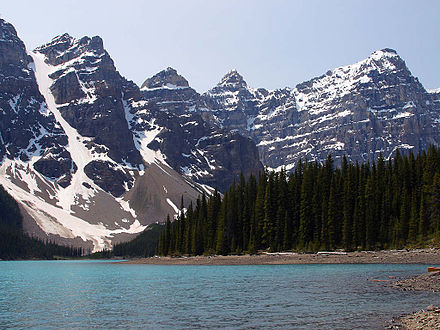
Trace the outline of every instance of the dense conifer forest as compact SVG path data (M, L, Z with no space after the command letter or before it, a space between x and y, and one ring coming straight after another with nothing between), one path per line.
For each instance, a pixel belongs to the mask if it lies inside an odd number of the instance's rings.
M135 257L150 257L156 254L158 244L159 236L162 231L164 226L160 224L152 224L154 225L149 225L147 229L137 236L131 241L114 245L112 251L109 250L110 256Z
M45 242L35 238L30 237L23 232L22 225L22 217L17 203L4 189L0 184L0 259L8 260L11 259L30 259L34 258L43 259L52 259L55 257L80 257L83 252L81 248L77 248L61 246L49 241Z
M381 155L374 164L349 163L345 157L338 168L330 155L323 164L316 162L300 162L292 173L264 171L258 177L250 176L247 181L243 176L227 190L223 197L217 190L210 196L203 195L185 209L182 202L180 215L172 222L169 217L164 225L158 224L151 226L132 241L115 245L112 249L101 256L149 257L157 253L161 255L187 255L256 253L260 250L277 251L301 251L310 252L322 250L367 250L430 246L440 245L440 149L432 146L416 156L410 152L404 156L397 150L393 159L385 160ZM83 254L82 249L62 246L32 238L23 233L21 215L16 201L0 185L0 259L78 257Z
M261 173L257 178L252 176L246 182L244 177L230 187L223 197L216 191L211 197L202 196L184 212L182 204L180 215L174 222L167 220L158 242L158 253L162 255L184 255L255 253L259 250L280 251L293 250L310 251L343 249L347 251L401 248L431 245L440 242L440 150L432 146L416 156L410 152L404 156L397 150L393 159L385 160L381 155L374 164L349 163L344 156L341 166L336 168L330 155L322 165L316 162L300 162L289 176L285 171Z

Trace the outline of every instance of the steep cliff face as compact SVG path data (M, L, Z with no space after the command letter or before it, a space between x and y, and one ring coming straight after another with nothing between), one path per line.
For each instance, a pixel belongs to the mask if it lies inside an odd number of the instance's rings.
M193 111L201 96L190 87L186 80L170 68L147 82L143 90L120 75L99 37L77 39L65 34L29 53L10 24L0 20L0 143L0 182L19 203L25 217L25 228L34 235L64 243L69 243L95 249L109 248L113 242L125 240L145 229L148 224L166 219L167 214L176 215L183 195L185 206L200 194L212 191L212 185L224 190L241 172L249 173L256 168L262 169L255 145L250 139L222 130L205 120L203 116Z
M161 154L161 158L167 162L170 166L186 177L203 184L225 191L233 181L238 179L241 173L247 176L263 170L263 166L259 160L258 151L253 141L233 131L222 129L215 118L213 119L200 95L190 87L188 81L177 73L174 69L168 68L145 81L141 89L144 98L148 103L148 112L141 108L135 111L131 122L132 130L138 135L150 127L154 126L156 131L148 143L149 147Z
M311 149L308 153L312 158L322 159L329 150L338 158L344 153L353 160L374 160L380 151L387 158L397 148L419 150L427 147L430 143L439 144L439 127L435 120L437 110L433 106L428 94L416 78L412 76L405 63L393 50L385 49L374 53L367 59L353 65L338 68L320 77L299 85L293 90L299 121L297 135L305 137L286 143L283 147L302 141L301 149ZM299 152L299 148L293 146L293 153Z
M257 143L262 162L272 168L292 168L300 157L314 160L324 160L330 152L338 160L344 153L352 160L366 161L375 159L380 152L386 157L392 154L396 148L418 150L426 148L430 144L440 143L439 127L438 92L428 93L411 73L404 62L393 49L385 49L376 52L366 59L355 64L328 71L325 75L300 84L296 88L271 91L249 88L240 75L234 71L227 74L216 87L202 95L206 104L210 105L209 110L226 128L237 130L241 133L250 137Z
M387 158L398 148L416 151L440 142L440 91L426 91L394 50L384 49L355 64L334 69L321 76L290 89L270 90L250 88L237 71L231 71L212 89L200 96L176 70L169 68L146 80L141 89L120 75L99 37L77 39L65 34L29 53L11 25L0 19L0 183L18 200L27 220L25 227L42 237L77 244L81 242L96 249L110 246L112 242L124 240L141 231L150 223L164 220L167 214L177 214L182 195L186 204L204 192L211 192L214 186L223 191L242 173L246 176L263 170L263 164L274 169L293 168L299 159L324 160L330 152L337 162L344 153L351 160L374 160L380 151Z
M34 235L62 243L78 245L97 250L110 247L113 241L126 240L145 229L147 224L165 219L167 214L174 214L178 211L176 206L183 195L186 203L196 198L200 191L195 189L177 173L170 168L165 172L153 164L146 164L137 149L126 119L126 99L140 99L141 95L138 87L122 78L117 72L111 59L105 51L99 38L84 38L77 40L66 35L55 38L52 42L29 53L11 25L0 20L0 77L2 81L0 89L0 113L1 153L0 182L19 203L25 218L24 228Z
M13 26L0 19L0 140L0 159L6 158L11 161L16 161L16 166L21 168L28 164L31 169L35 169L40 174L64 186L69 184L74 167L69 153L66 149L67 138L63 131L56 121L53 115L48 111L46 103L39 91L33 70L34 66L32 58L27 54L23 42L19 39Z
M249 130L250 118L254 118L258 114L261 101L269 92L264 89L257 89L249 88L243 78L236 70L232 70L225 75L222 79L215 87L203 94L203 100L206 104L209 111L213 113L219 121L222 126L228 129L235 130L242 134L248 135Z
M170 112L174 114L180 115L187 112L195 111L200 105L200 96L194 89L190 87L188 82L185 78L178 74L176 70L170 67L149 78L141 85L141 91L145 99L156 105L159 110Z
M85 173L101 188L117 197L122 195L125 191L124 186L131 187L133 183L133 179L122 167L138 169L142 166L142 159L134 144L132 136L125 119L125 112L123 104L123 95L130 93L125 90L136 89L117 72L112 60L103 47L102 40L98 37L84 37L78 40L65 34L55 38L49 43L36 49L36 53L44 55L44 61L48 66L48 75L52 82L50 87L57 109L64 120L84 138L85 145L97 158L85 165Z

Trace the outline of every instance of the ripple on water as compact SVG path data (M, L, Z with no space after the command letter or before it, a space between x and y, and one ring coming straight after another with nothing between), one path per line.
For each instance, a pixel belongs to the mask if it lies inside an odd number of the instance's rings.
M424 308L430 304L439 305L440 301L438 294L424 292L404 292L385 287L368 279L386 279L390 276L410 276L426 271L425 265L285 265L263 266L176 266L128 265L97 262L71 261L0 262L0 328L20 327L55 328L86 328L90 327L105 328L186 328L190 327L217 328L308 328L333 329L376 328L394 316Z

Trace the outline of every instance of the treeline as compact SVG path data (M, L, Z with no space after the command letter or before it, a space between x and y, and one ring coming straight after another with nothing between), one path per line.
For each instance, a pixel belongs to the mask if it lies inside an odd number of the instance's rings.
M107 258L116 256L119 257L150 257L155 255L157 251L158 242L160 234L164 226L160 224L152 224L147 227L142 233L137 236L131 241L117 244L114 245L111 251L107 251L107 253L103 253L103 257Z
M217 191L210 197L202 196L184 212L173 222L168 219L159 239L158 253L162 255L190 255L211 254L254 253L259 250L282 251L291 250L310 251L342 249L347 250L367 250L399 248L424 245L439 242L440 234L440 150L432 146L415 156L411 151L403 157L397 150L394 159L384 160L381 155L375 164L350 164L344 156L340 167L336 168L330 155L322 165L316 162L300 162L291 174L268 172L261 173L257 178L251 176L246 182L243 176L231 186L222 198Z
M30 259L34 258L43 259L52 259L55 257L80 257L83 253L82 248L78 248L65 246L61 246L49 241L44 241L30 237L23 232L22 223L22 217L17 203L4 189L0 184L0 259L6 260L15 259Z

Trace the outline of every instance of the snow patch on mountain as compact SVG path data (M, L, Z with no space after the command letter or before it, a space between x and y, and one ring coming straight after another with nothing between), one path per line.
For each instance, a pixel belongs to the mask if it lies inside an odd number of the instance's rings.
M323 76L313 79L309 83L300 84L293 92L295 98L298 112L307 111L312 115L318 115L327 111L334 99L340 99L349 94L360 85L374 82L370 76L373 71L377 71L378 73L391 72L397 69L396 65L392 61L398 59L397 53L391 50L378 50L366 59L352 65L342 66L328 72ZM374 85L370 88L379 88Z
M29 55L33 58L35 65L35 73L41 94L44 96L49 110L53 113L57 121L62 127L68 138L69 142L67 148L77 169L73 174L71 184L65 188L59 187L58 194L58 204L65 210L70 211L72 206L76 203L79 194L84 200L88 200L93 196L97 188L92 180L88 178L84 171L85 166L94 158L90 151L84 144L89 140L80 136L76 130L70 126L62 116L57 107L53 96L49 89L53 82L48 76L57 69L45 63L45 55L38 53L30 52ZM90 189L82 184L85 182L96 189Z
M92 224L74 215L70 211L51 204L47 202L35 192L41 192L41 183L37 184L36 179L39 175L38 172L32 171L29 166L22 164L21 170L15 161L5 160L0 168L0 182L14 198L20 202L28 213L37 221L37 223L46 233L58 235L65 238L71 238L80 237L85 241L92 241L94 247L93 251L99 251L105 248L111 248L111 239L114 235L122 233L128 233L135 234L143 231L146 227L141 225L138 220L135 220L128 229L123 228L114 230L108 228L102 224ZM14 184L14 178L20 178L22 182L27 183L28 191L19 184ZM45 183L50 190L51 183L46 181ZM10 176L12 170L14 172L13 178Z

